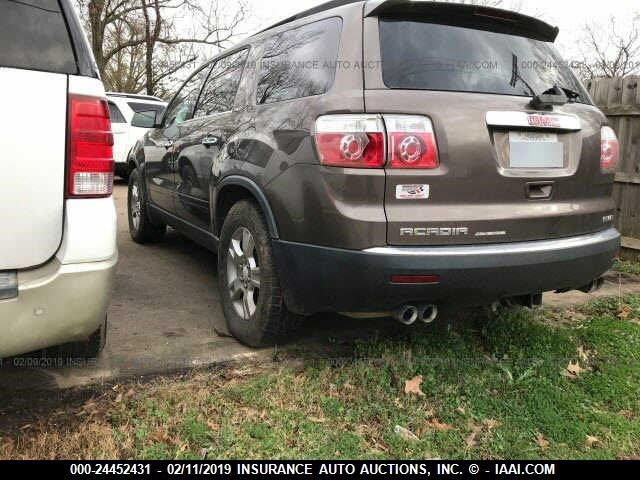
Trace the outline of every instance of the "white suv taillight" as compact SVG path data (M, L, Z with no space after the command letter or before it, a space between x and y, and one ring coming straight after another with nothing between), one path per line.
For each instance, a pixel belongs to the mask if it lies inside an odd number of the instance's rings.
M436 143L431 122L427 117L412 115L383 115L387 132L389 148L389 160L388 167L393 168L401 168L432 169L438 167L439 163Z
M608 126L601 127L601 150L600 165L602 173L610 173L615 171L617 165L619 152L619 144L615 133L612 128Z
M357 168L382 168L385 164L389 168L403 168L430 169L438 167L439 163L436 143L431 121L426 117L415 115L340 114L322 116L317 119L315 137L321 165Z
M80 197L106 197L112 195L113 185L113 139L108 106L106 100L96 97L71 94L69 98L69 123L68 128L69 136L67 172L67 197L75 198Z
M381 168L384 164L385 157L384 152L384 127L380 115L355 114L321 116L317 119L315 137L321 164L331 166L362 168Z

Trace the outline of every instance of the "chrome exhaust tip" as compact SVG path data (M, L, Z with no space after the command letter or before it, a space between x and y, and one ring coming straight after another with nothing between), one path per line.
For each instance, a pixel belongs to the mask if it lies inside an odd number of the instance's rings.
M437 317L438 315L438 309L436 305L424 305L419 308L418 318L424 323L428 324L433 322Z
M417 307L412 305L403 305L394 311L393 318L404 325L412 325L418 319L419 315L419 311Z

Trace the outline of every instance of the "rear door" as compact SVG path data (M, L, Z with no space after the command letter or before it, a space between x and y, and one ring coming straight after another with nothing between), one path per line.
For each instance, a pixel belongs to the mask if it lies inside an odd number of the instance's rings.
M534 29L523 16L502 24L500 11L455 5L455 13L444 17L431 7L412 12L391 12L365 19L365 42L368 60L379 60L380 67L366 70L365 106L368 112L397 113L424 116L430 120L437 144L438 164L433 168L386 168L385 210L388 222L387 242L393 245L432 245L507 242L570 236L596 231L611 226L613 209L611 197L612 174L600 172L600 131L605 119L549 41L541 39L546 33ZM563 105L535 109L530 103L534 93L542 93L556 85L570 89L577 97ZM389 150L404 148L408 145L389 145Z
M2 173L0 177L0 223L2 230L0 237L0 270L21 269L42 264L55 254L61 242L63 227L63 217L68 75L78 73L74 53L63 15L57 0L31 0L27 2L2 2L0 21L0 103L2 110L0 117L0 162Z
M244 49L217 60L212 69L200 95L191 123L193 127L189 135L179 139L175 145L177 162L176 175L178 186L178 202L176 208L179 215L197 227L209 230L211 226L210 203L210 184L215 161L226 147L230 138L238 128L243 111L234 111L234 102L242 74L248 50Z

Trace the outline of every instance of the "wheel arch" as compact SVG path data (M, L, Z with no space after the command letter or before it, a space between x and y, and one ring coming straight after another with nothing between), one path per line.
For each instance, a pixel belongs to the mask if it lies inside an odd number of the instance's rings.
M239 201L243 199L248 199L253 201L258 205L262 212L266 221L270 237L274 239L280 238L275 217L265 194L256 182L246 177L238 175L231 175L224 178L215 188L212 217L214 220L214 231L215 235L219 236L225 217L232 206Z

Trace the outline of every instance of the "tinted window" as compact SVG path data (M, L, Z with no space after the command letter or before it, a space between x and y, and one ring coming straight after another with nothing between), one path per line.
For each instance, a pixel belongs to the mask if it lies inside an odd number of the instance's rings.
M4 66L63 73L78 73L73 49L64 18L57 0L33 0L9 1L3 0L1 4L0 25L0 65Z
M335 76L336 62L340 37L341 20L337 18L331 18L277 34L266 41L263 57L260 63L257 92L257 103L260 104L321 94L326 92L331 86Z
M136 113L141 112L147 112L151 111L158 112L163 112L165 108L163 105L146 103L132 102L127 102L128 106Z
M202 91L194 117L198 117L231 110L233 105L247 55L247 50L243 50L219 60L215 63Z
M422 22L383 18L380 22L380 31L383 77L385 84L391 88L459 91L531 96L532 90L539 94L558 84L580 94L579 101L588 102L587 96L569 67L561 58L551 43L518 36L475 29Z
M210 65L207 65L188 80L183 86L168 107L165 116L164 126L167 127L180 124L191 117L203 83L210 70Z
M111 123L126 123L126 121L123 115L119 109L114 103L110 102L108 102L108 103L110 114Z

